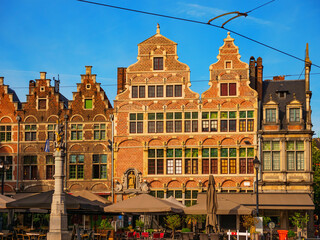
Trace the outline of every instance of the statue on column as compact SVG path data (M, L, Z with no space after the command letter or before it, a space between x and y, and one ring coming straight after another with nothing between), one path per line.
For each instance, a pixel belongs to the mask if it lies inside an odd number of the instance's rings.
M63 149L64 149L65 145L64 147L64 138L63 140L64 134L64 130L63 132L64 125L58 123L56 124L55 133L56 137L54 143L55 150L58 152Z

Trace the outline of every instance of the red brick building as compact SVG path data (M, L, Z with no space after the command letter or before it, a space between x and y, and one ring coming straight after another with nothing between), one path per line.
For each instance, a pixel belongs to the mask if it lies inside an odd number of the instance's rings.
M138 45L138 61L127 68L124 76L125 69L119 69L118 94L114 102L115 116L115 168L117 184L117 196L121 199L123 194L150 190L152 194L161 197L173 196L187 205L195 203L198 192L205 190L209 174L215 174L218 192L253 192L254 173L252 162L257 150L256 140L257 125L256 118L258 110L258 93L249 86L249 69L248 64L241 61L238 49L234 44L234 40L228 35L219 51L218 61L210 66L210 74L209 89L200 96L190 89L190 70L187 65L178 61L177 44L161 35L159 27L156 34Z

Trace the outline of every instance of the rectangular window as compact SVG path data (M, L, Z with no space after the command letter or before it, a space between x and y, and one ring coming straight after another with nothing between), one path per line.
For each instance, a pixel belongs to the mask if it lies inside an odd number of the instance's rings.
M139 98L145 98L145 86L139 86Z
M132 86L132 98L138 98L138 86Z
M162 133L163 131L163 113L148 113L148 133Z
M56 125L54 124L48 124L47 127L47 139L51 140L49 141L54 141L55 139L55 129Z
M166 113L166 131L167 133L174 132L182 132L182 113L180 112L170 112Z
M167 149L167 174L182 174L182 149Z
M82 140L83 138L83 125L81 124L71 124L71 140Z
M198 190L186 190L185 193L185 206L189 207L190 206L195 205L197 202Z
M37 180L38 178L38 173L37 160L37 156L33 155L31 156L24 156L23 159L23 179L26 180Z
M13 157L11 156L0 156L0 163L4 164L5 169L4 174L4 180L12 180L12 161ZM3 172L1 168L0 173L0 179L2 179L2 174Z
M290 171L297 171L304 170L304 142L302 141L287 141L286 144L287 164L287 169Z
M254 111L240 111L239 114L239 131L242 132L247 132L245 131L252 132L254 129Z
M149 149L148 152L148 174L153 175L153 174L160 175L164 173L163 168L164 154L164 150L162 149Z
M69 162L69 179L83 179L84 177L84 155L70 155Z
M163 57L154 57L153 60L154 65L152 66L154 66L153 69L156 70L163 70Z
M46 158L46 179L49 180L54 179L55 168L54 157L51 155L47 155Z
M213 119L217 119L218 115L218 112L202 112L202 132L216 132L218 128L218 121Z
M290 122L300 122L300 108L290 108L289 111L289 116Z
M129 132L132 133L143 133L143 113L130 113L129 116Z
M36 141L37 126L35 125L25 125L25 141Z
M182 97L182 85L175 85L175 97Z
M240 174L253 174L254 172L253 167L254 149L252 148L241 148L239 149L240 165Z
M155 86L148 86L148 97L150 98L154 98L155 96Z
M276 121L276 109L267 109L265 110L266 112L266 122L271 123L275 123Z
M202 174L217 174L218 172L218 149L216 148L203 148L202 153L202 162L203 166L202 170Z
M157 90L156 94L157 92L157 97L163 97L164 96L163 93L163 86L162 85L158 85L157 87L156 85L156 92Z
M267 141L263 142L263 167L264 171L279 171L280 169L280 142L278 141Z
M236 161L237 153L236 148L221 148L220 152L221 160L221 174L236 174Z
M173 97L173 85L167 85L166 88L166 97Z
M47 108L46 105L46 99L38 99L38 110L45 110Z
M1 125L0 128L0 142L10 142L12 139L12 127L8 125Z
M105 154L93 154L92 159L92 178L95 179L107 179L107 155Z
M94 140L105 140L106 138L106 125L104 124L94 124Z
M185 174L198 174L198 149L194 148L189 148L185 149Z
M221 83L220 86L220 96L236 96L237 94L236 83Z
M235 111L232 111L228 112L220 112L220 132L235 132L236 130L236 121L237 113Z
M92 109L93 107L93 100L91 99L85 99L85 104L84 108L87 109Z

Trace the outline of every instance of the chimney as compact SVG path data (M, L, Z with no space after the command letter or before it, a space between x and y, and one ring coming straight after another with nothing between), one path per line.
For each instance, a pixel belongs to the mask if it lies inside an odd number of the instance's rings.
M255 62L255 58L252 56L251 55L249 66L249 73L250 87L256 90L256 75Z
M261 100L262 98L262 91L263 75L263 71L262 58L260 57L258 57L256 63L256 87L258 94L258 99Z
M46 79L46 72L40 72L40 79Z
M117 94L121 93L121 91L122 93L124 89L125 91L126 75L126 68L122 67L120 67L118 68L117 77Z
M57 81L53 76L54 84L54 89L56 93L59 93L59 86L60 82L59 77Z
M275 76L273 77L273 81L284 81L285 79L285 75L281 75L283 76Z
M3 85L4 83L4 77L0 77L0 85Z
M86 70L86 75L91 75L91 72L92 66L85 66Z

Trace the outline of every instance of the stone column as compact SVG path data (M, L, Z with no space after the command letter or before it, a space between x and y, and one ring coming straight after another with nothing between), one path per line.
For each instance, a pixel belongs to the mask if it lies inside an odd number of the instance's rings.
M47 235L47 240L68 240L72 237L68 231L68 225L66 209L65 203L64 180L64 157L65 157L64 153L63 132L63 125L57 124L56 134L55 149L53 155L55 159L55 174L54 176L55 180L55 184L54 193L52 197L52 201L50 218L50 222L49 231Z
M48 240L70 240L70 235L68 231L68 226L66 209L65 202L65 194L63 190L63 178L64 180L63 170L64 150L61 149L60 151L54 151L55 165L55 176L54 174L55 182L55 188L52 200L50 219L50 225L49 232L47 235Z

